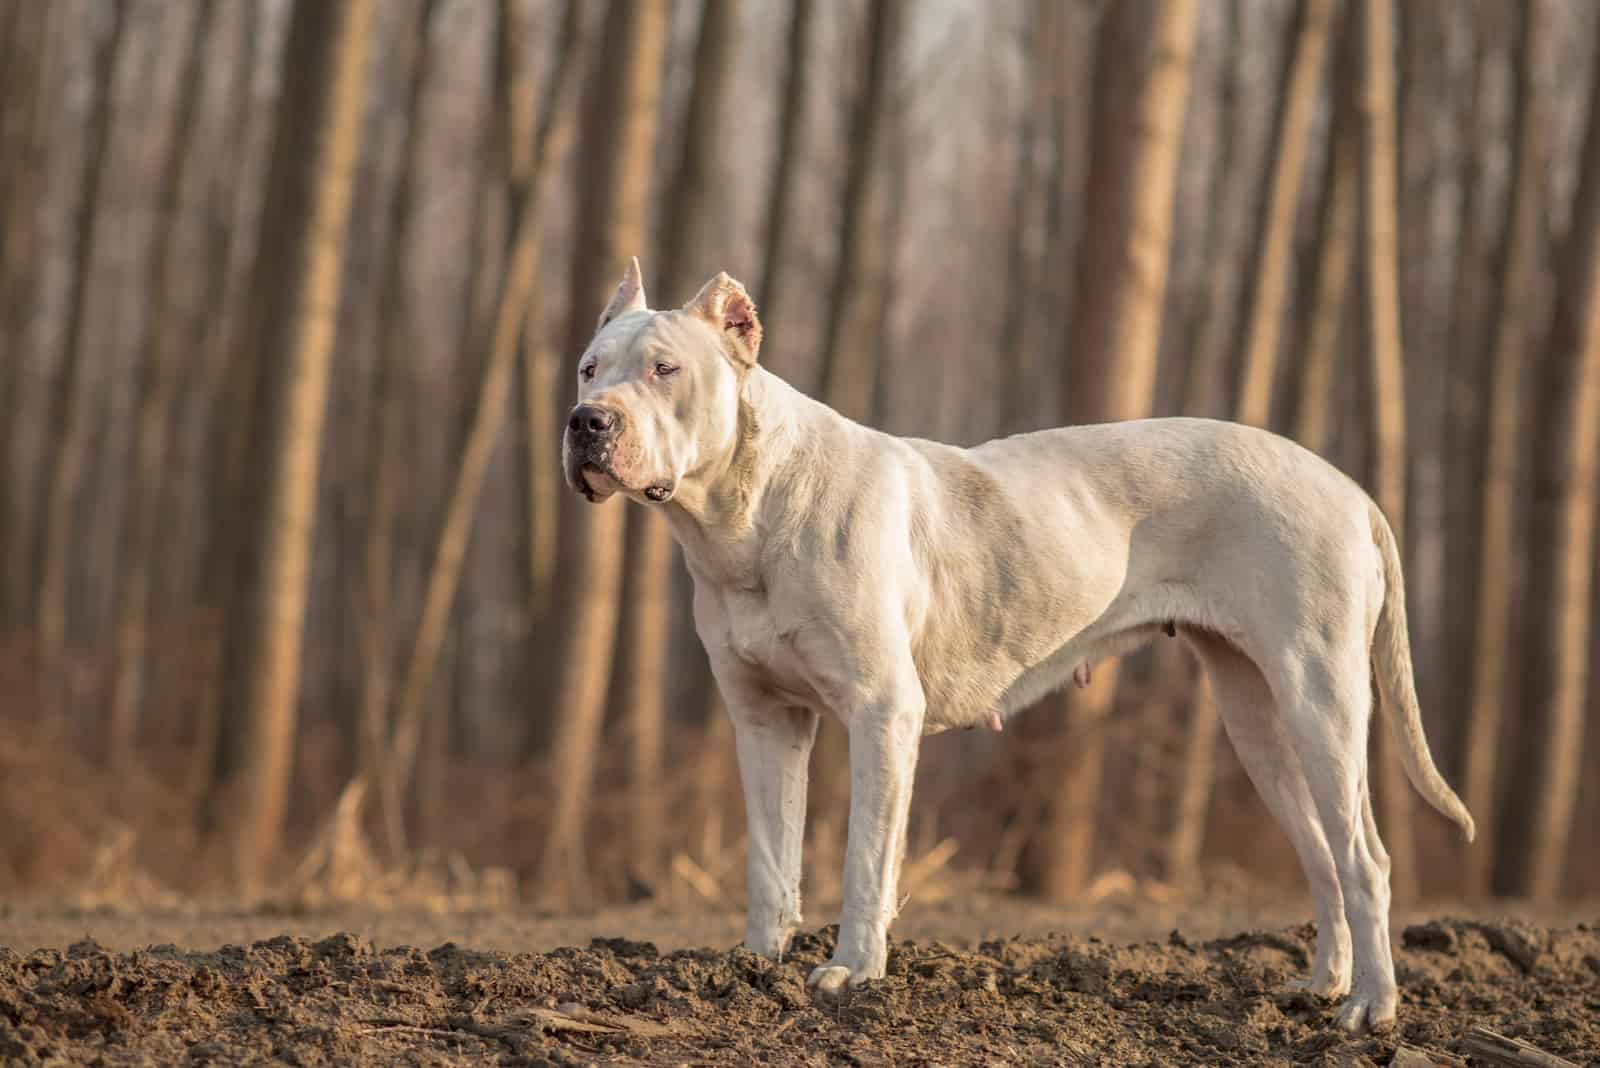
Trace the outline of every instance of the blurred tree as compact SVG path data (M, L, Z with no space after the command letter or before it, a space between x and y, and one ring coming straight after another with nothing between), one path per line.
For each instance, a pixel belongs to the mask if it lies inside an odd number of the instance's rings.
M872 0L868 12L866 56L862 87L855 101L849 132L847 173L843 193L839 256L831 291L823 357L823 396L827 403L850 419L863 420L870 418L880 358L875 343L881 332L882 294L887 255L883 239L884 213L881 148L901 20L901 0Z
M779 136L765 214L764 256L758 299L765 332L769 336L782 336L781 330L774 329L779 320L785 271L792 256L790 237L796 213L794 179L801 170L799 155L812 76L811 71L816 4L813 0L791 0L787 39L787 64L782 96Z
M1293 438L1305 447L1327 457L1332 444L1331 419L1334 411L1336 371L1348 309L1354 259L1360 187L1358 129L1353 97L1355 39L1348 18L1334 80L1329 128L1309 306L1303 329L1303 342Z
M0 352L23 352L34 318L41 272L36 267L42 256L40 194L46 175L53 61L53 26L57 21L58 4L12 3L0 17L0 172ZM33 595L28 510L15 492L0 493L0 631L23 625ZM7 428L0 439L0 477L9 477L16 421L12 406L21 403L21 360L0 358L0 419Z
M241 139L235 151L218 154L207 177L208 196L200 305L207 309L190 372L180 378L181 399L177 407L199 410L198 444L187 443L188 463L169 464L163 498L189 496L194 506L184 511L179 533L171 539L162 569L171 578L162 607L165 617L185 621L179 633L193 644L172 662L182 666L189 695L193 742L187 781L203 797L222 772L232 774L234 745L223 727L222 704L225 619L235 566L233 554L243 522L242 508L223 507L214 516L203 511L204 501L240 504L250 418L247 384L252 380L255 354L244 336L249 271L238 250L251 244L246 236L258 230L252 210L257 201L248 146L256 129L270 123L270 112L255 105L254 82L261 41L261 3L249 0L232 6L237 20L223 125ZM217 831L221 814L215 805L202 809L201 830ZM179 688L170 677L169 687L151 703L163 703Z
M1084 232L1076 269L1064 407L1074 423L1133 418L1147 414L1151 403L1169 250L1175 180L1194 37L1195 6L1192 0L1130 0L1105 10L1097 39L1093 128ZM1026 887L1051 898L1068 898L1083 889L1091 869L1106 745L1105 724L1116 689L1115 663L1100 666L1092 685L1068 703L1073 730L1061 733L1055 765L1063 769L1064 786L1053 795L1035 843Z
M1363 134L1364 248L1375 461L1374 497L1387 517L1398 545L1405 545L1406 457L1404 370L1399 301L1394 64L1392 0L1364 0L1362 15L1364 70L1362 89ZM1381 788L1377 791L1392 868L1393 894L1402 901L1416 898L1418 883L1410 788L1391 735L1381 726L1374 731ZM1376 725L1387 717L1382 712L1372 720Z
M1577 190L1565 246L1546 351L1549 355L1542 399L1538 462L1535 592L1532 600L1540 633L1529 687L1544 715L1529 739L1531 754L1522 781L1537 784L1526 799L1528 834L1506 840L1516 852L1504 857L1504 890L1547 901L1562 893L1582 764L1595 572L1597 478L1600 474L1600 73L1591 74L1589 110Z
M555 354L549 345L542 286L535 286L529 295L521 345L522 358L528 485L529 610L535 632L547 625L556 611L554 592L562 488L559 468L560 436L556 405L562 388L557 385ZM583 37L583 7L578 0L568 0L564 7L549 85L563 86L576 79ZM554 136L554 116L547 106L539 122L550 130L542 135L547 141ZM524 118L515 115L508 117L513 129L524 128ZM524 165L514 159L513 167ZM513 146L525 139L513 139Z
M93 68L93 96L82 163L66 311L66 328L48 426L59 429L42 491L43 501L35 549L39 579L37 609L39 660L45 691L63 701L68 614L68 572L73 533L74 507L82 478L93 425L94 392L85 380L87 307L91 298L89 280L95 260L109 141L112 128L117 67L128 24L128 0L113 0L109 14L110 24L96 50Z
M1243 343L1244 369L1235 408L1236 420L1261 427L1269 426L1278 353L1292 266L1290 260L1305 159L1323 72L1328 37L1336 6L1334 0L1299 0L1293 24L1294 45L1282 75L1270 159L1270 174L1264 221L1255 250L1255 273L1250 312Z
M1521 425L1527 357L1543 217L1542 179L1546 168L1545 119L1537 85L1544 17L1541 0L1527 0L1516 7L1516 76L1510 216L1499 258L1499 284L1492 298L1497 304L1489 369L1487 433L1479 460L1482 488L1475 637L1472 648L1471 701L1466 737L1463 799L1477 822L1477 842L1464 859L1463 891L1476 896L1490 891L1495 858L1500 849L1496 789L1507 686L1517 524L1517 488L1523 446Z
M371 492L366 534L362 647L363 667L359 718L361 774L376 787L386 850L393 859L403 855L407 847L399 778L389 771L390 706L392 686L392 596L397 498L402 478L401 445L412 406L406 387L403 354L416 329L412 304L406 299L407 269L415 225L416 181L423 163L424 97L432 70L434 51L430 38L438 7L437 0L422 0L393 58L406 82L396 184L389 207L390 246L376 294L379 337L372 385L369 468Z
M1251 52L1246 17L1247 0L1227 0L1224 12L1222 71L1216 107L1216 159L1204 232L1207 267L1199 296L1185 324L1185 335L1192 337L1184 376L1181 407L1185 414L1205 418L1226 418L1231 412L1231 383L1233 379L1246 264L1258 225L1261 178L1267 137L1257 117L1259 95L1267 91Z
M602 34L607 45L604 59L595 63L586 102L579 162L578 234L574 242L566 352L575 355L585 348L626 259L643 248L669 13L665 0L612 0ZM549 755L554 774L555 797L540 863L538 893L547 900L569 900L586 882L583 838L619 620L623 565L624 501L576 511L570 530L570 553L563 566L562 602L570 606L555 663L559 676L551 706L559 718Z
M173 251L182 217L182 193L198 123L208 35L213 21L215 0L200 0L191 18L189 38L177 84L175 112L160 178L155 236L148 250L146 273L151 280L150 307L139 346L143 361L133 464L132 522L121 569L114 668L105 755L113 769L125 769L134 746L146 685L151 587L163 519L159 496L168 455L183 337L175 290L181 265Z
M1023 60L1023 106L1016 125L1012 197L1007 225L1007 256L1005 298L997 356L1001 387L1000 420L1004 433L1025 430L1037 385L1034 369L1038 345L1029 345L1028 322L1037 303L1043 263L1046 254L1044 218L1048 186L1041 158L1050 152L1051 93L1060 57L1060 5L1052 0L1036 0L1032 18L1018 25L1018 46Z
M553 179L570 142L572 110L566 104L574 84L575 61L567 55L554 68L561 80L551 84L542 121L536 129L511 130L513 139L505 156L510 218L509 245L474 416L460 459L445 517L436 542L423 605L400 698L386 774L392 778L392 797L402 797L414 768L428 710L434 674L444 643L478 502L508 406L528 302L536 281L543 217ZM533 75L525 56L513 55L500 65L504 83L498 95L512 114L529 115ZM511 0L502 0L500 34L516 54L526 47L526 32ZM562 38L562 48L576 53L577 0L568 0L573 38ZM510 146L531 134L535 137L532 155Z
M1282 73L1272 148L1265 218L1257 242L1252 300L1244 340L1244 364L1233 416L1240 422L1263 427L1269 426L1279 344L1292 265L1290 259L1302 174L1335 6L1334 0L1299 0L1290 30L1294 40ZM1167 852L1168 878L1177 885L1192 884L1197 873L1214 779L1219 710L1208 682L1196 687L1180 779L1177 813Z
M664 517L654 509L632 514L628 522L624 598L629 610L622 617L619 703L626 725L630 757L629 799L632 874L645 886L653 885L661 863L662 821L660 782L666 694L669 676L669 623L673 603L671 582L676 552ZM742 31L743 0L705 0L693 64L693 78L677 168L666 193L669 210L664 212L657 247L662 289L667 307L694 295L700 285L694 273L703 266L699 248L706 227L715 220L717 169L729 142L725 113Z
M238 642L231 683L244 733L238 789L229 806L237 878L248 893L257 888L279 844L291 775L300 682L300 660L320 452L346 221L358 143L372 0L295 0L283 64L297 76L287 79L270 169L259 261L255 278L254 333L274 372L264 379L257 458L262 474L256 506L239 620L231 633Z

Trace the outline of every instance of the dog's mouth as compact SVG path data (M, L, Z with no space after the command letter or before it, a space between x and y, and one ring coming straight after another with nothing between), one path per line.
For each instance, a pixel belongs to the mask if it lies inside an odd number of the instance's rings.
M586 463L580 467L577 480L577 489L590 503L598 503L610 497L623 488L621 482L612 472L593 463Z
M629 487L609 464L586 461L579 465L573 481L574 488L591 503L600 503L619 492L632 492L634 487ZM652 503L664 503L671 499L675 490L671 482L655 482L636 491Z

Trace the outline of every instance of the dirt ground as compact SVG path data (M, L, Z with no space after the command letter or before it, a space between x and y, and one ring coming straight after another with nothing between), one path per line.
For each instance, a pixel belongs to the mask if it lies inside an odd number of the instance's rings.
M1307 969L1314 934L1297 902L1252 900L1186 905L1133 901L1054 910L993 894L983 899L910 907L898 925L887 978L836 1001L813 1001L803 978L831 950L832 928L810 929L780 965L738 950L739 917L734 911L672 912L640 907L561 916L503 912L469 915L338 912L313 915L187 911L163 914L81 913L43 904L0 911L0 1063L225 1064L273 1061L301 1064L1107 1064L1388 1064L1401 1043L1429 1052L1435 1064L1467 1064L1461 1040L1474 1024L1514 1036L1580 1064L1600 1065L1600 907L1517 913L1460 907L1397 914L1395 932L1402 1005L1396 1032L1351 1040L1330 1027L1332 1005L1290 988ZM814 919L832 918L831 906L812 907Z

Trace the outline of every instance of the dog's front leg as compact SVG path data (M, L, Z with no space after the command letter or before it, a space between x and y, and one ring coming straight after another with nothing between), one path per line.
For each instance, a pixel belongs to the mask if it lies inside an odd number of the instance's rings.
M732 713L741 778L746 801L748 832L747 883L748 904L745 946L753 952L779 959L801 919L801 864L805 817L808 763L819 719L814 711L761 702L732 701Z
M848 716L851 779L850 808L844 878L844 897L837 946L830 961L812 971L807 985L828 993L885 975L888 928L898 910L897 881L903 856L915 767L922 730L924 707L920 686L904 688L897 698L869 704Z

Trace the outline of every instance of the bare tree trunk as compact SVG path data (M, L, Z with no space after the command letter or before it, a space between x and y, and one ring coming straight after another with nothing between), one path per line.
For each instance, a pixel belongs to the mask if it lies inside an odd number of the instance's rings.
M864 420L870 417L879 361L872 345L878 335L882 300L879 292L884 254L881 238L880 146L901 22L901 0L872 0L868 14L867 54L863 86L856 101L850 128L849 161L843 196L839 258L833 282L823 355L825 401L849 419Z
M112 695L105 751L112 768L124 768L132 754L144 695L148 640L150 591L163 516L161 495L179 369L180 318L172 303L178 265L172 251L182 209L181 194L201 102L206 41L215 8L214 0L201 0L192 20L186 56L177 86L176 110L160 183L159 214L148 260L151 311L140 346L144 360L134 459L133 516L120 589Z
M1489 373L1487 434L1481 470L1482 504L1478 582L1463 799L1477 820L1477 844L1465 854L1464 891L1478 896L1490 892L1499 836L1496 788L1509 657L1512 588L1517 536L1517 488L1522 440L1523 385L1543 219L1542 187L1546 164L1544 116L1537 90L1543 28L1542 0L1532 0L1517 6L1520 38L1516 60L1515 151L1512 162L1510 217L1499 264L1500 280Z
M508 145L508 181L512 222L512 235L476 407L434 554L423 605L401 694L386 772L393 798L403 798L415 765L439 657L443 648L478 501L507 411L529 298L536 283L543 215L552 181L570 142L572 110L565 105L575 80L576 65L569 61L556 68L562 80L551 85L545 119L537 131L531 163L525 172L518 167L519 152ZM513 80L532 79L526 63L520 62L506 72ZM512 85L502 94L508 100L531 93L531 87Z
M1251 84L1244 20L1245 0L1225 0L1224 53L1218 95L1216 128L1210 135L1218 142L1202 243L1213 263L1204 280L1202 296L1187 310L1184 333L1193 338L1186 356L1181 393L1181 411L1194 417L1224 418L1229 412L1228 386L1237 339L1244 261L1258 209L1255 185L1257 135L1250 117Z
M1387 517L1398 545L1405 545L1404 534L1407 466L1403 351L1400 325L1396 170L1395 89L1392 0L1363 0L1362 24L1365 61L1362 100L1365 147L1363 169L1367 304L1374 414L1375 498ZM1381 730L1374 732L1381 789L1378 800L1392 862L1393 895L1402 901L1416 898L1418 886L1410 788L1390 734Z
M1258 244L1254 296L1244 344L1244 370L1236 406L1236 418L1243 423L1265 427L1269 423L1279 343L1291 267L1290 259L1303 168L1335 5L1334 0L1301 0L1297 7L1294 48L1284 74L1274 138L1265 225Z
M0 350L16 355L26 351L36 303L41 226L37 201L46 168L48 152L47 111L57 5L14 3L0 58L0 182ZM22 624L33 596L29 508L14 489L0 494L0 630ZM11 457L18 420L13 417L14 406L21 403L22 358L0 359L0 417L6 428L0 435L0 479L13 478Z
M92 430L91 393L83 382L84 334L88 316L90 274L93 267L114 105L114 85L118 59L126 33L128 2L116 0L111 9L111 24L95 53L93 98L82 168L68 296L65 303L66 326L59 375L48 426L60 429L59 444L47 468L41 530L34 548L39 562L38 606L39 658L46 690L61 699L68 620L68 562L70 558L74 507Z
M370 478L372 487L366 541L364 616L367 620L360 718L362 775L377 788L386 848L391 858L399 858L407 851L402 798L396 794L396 779L386 773L392 681L391 623L395 517L400 477L399 458L409 406L400 376L402 354L416 327L406 295L407 266L413 240L415 181L422 167L423 98L432 70L431 32L438 0L422 0L403 45L402 68L409 70L397 180L390 207L390 242L378 295L379 342L372 391Z
M272 163L255 288L259 351L283 367L267 391L261 458L265 467L253 564L234 690L240 697L246 732L239 794L232 812L236 872L247 894L256 890L278 846L287 806L297 721L303 629L317 496L319 463L347 217L361 128L360 120L372 0L296 0L291 19L284 66L296 75L286 81Z
M252 196L244 179L254 107L252 87L259 47L259 4L254 1L238 6L238 37L233 54L234 74L229 84L226 125L242 142L208 177L207 239L202 268L206 278L201 305L211 310L205 321L195 371L184 377L179 387L188 395L198 396L227 413L223 418L202 420L202 438L213 421L231 430L223 434L222 462L211 465L209 480L202 465L169 468L163 498L168 500L187 479L203 482L222 506L220 518L211 525L209 542L203 537L181 538L167 560L184 559L186 548L195 558L199 581L187 589L179 584L167 607L182 606L200 680L193 718L194 746L187 781L197 793L215 786L227 764L221 709L225 649L220 621L234 575L232 551L236 543L239 465L229 466L231 445L251 423L241 399L245 368L253 364L253 352L248 344L238 346L251 357L232 363L235 339L244 335L238 326L246 318L240 306L248 281L248 270L234 267L235 249L247 228L245 207ZM220 806L206 805L201 818L203 831L215 831ZM204 524L199 516L187 516L187 528L198 531ZM177 408L188 407L188 400L179 400Z
M1450 578L1444 588L1439 655L1447 665L1469 663L1475 642L1483 502L1485 430L1489 423L1488 387L1503 242L1513 210L1509 187L1502 202L1499 148L1505 146L1506 184L1517 168L1514 114L1502 118L1500 66L1505 65L1509 98L1515 95L1514 50L1521 5L1478 5L1468 19L1474 39L1470 83L1454 103L1455 120L1471 150L1463 162L1454 228L1458 238L1453 256L1448 321L1442 347L1450 356L1437 385L1443 396L1443 441L1436 446L1444 458L1444 574ZM1430 740L1437 764L1464 775L1471 718L1451 715L1452 730ZM1436 708L1470 710L1473 670L1438 671ZM1480 843L1485 830L1480 819L1478 829Z
M592 337L593 323L628 257L644 244L660 85L669 19L665 0L612 0L603 35L608 44L606 61L596 65L585 114L576 242L565 351L576 355ZM620 501L579 512L572 526L563 603L572 605L555 662L559 675L552 706L560 716L550 757L555 776L555 801L540 864L540 894L548 900L569 899L584 883L583 826L593 782L595 756L605 708L620 608L624 512Z
M799 154L811 78L811 57L815 18L815 0L791 0L786 74L783 90L778 144L766 208L764 255L760 287L761 314L768 336L783 336L773 328L779 320L783 284L790 254L789 244L794 212L794 180L800 169Z
M1301 445L1327 457L1331 446L1330 417L1334 409L1336 370L1348 305L1355 249L1355 231L1360 194L1358 129L1349 90L1350 56L1354 42L1350 40L1343 52L1335 79L1333 109L1316 248L1317 253L1309 316L1304 337L1294 436Z
M1176 173L1194 40L1195 6L1192 0L1128 0L1105 11L1097 40L1093 153L1088 180L1087 225L1076 267L1074 313L1064 405L1074 422L1134 418L1146 414L1151 406L1167 270ZM1093 683L1068 703L1073 730L1060 736L1058 761L1066 784L1049 803L1028 875L1029 889L1051 898L1068 898L1081 890L1090 875L1104 765L1106 722L1116 690L1116 664L1106 664L1095 672Z
M1043 250L1039 205L1043 188L1039 164L1042 124L1048 122L1053 63L1060 61L1054 45L1058 35L1057 5L1051 0L1038 0L1035 18L1022 26L1019 44L1023 58L1026 89L1021 119L1017 122L1012 201L1007 226L1007 281L996 363L1002 392L999 416L1003 433L1024 430L1037 386L1032 370L1033 354L1028 345L1028 322L1035 306Z
M1545 383L1539 496L1541 555L1539 596L1533 602L1541 613L1539 671L1530 692L1536 693L1545 713L1532 741L1530 820L1520 863L1509 864L1511 890L1538 900L1551 900L1561 893L1577 802L1583 751L1595 569L1596 492L1600 466L1600 76L1592 76L1588 116L1579 181L1547 345L1551 361Z
M540 620L552 609L560 525L559 430L555 419L557 390L555 356L546 340L544 308L540 286L535 285L528 301L522 344L525 395L524 400L528 439L529 570L531 619ZM557 43L556 66L549 79L550 86L564 85L577 75L571 70L577 62L582 28L582 0L567 0ZM552 114L546 106L543 123L552 122Z
M1252 311L1246 330L1245 365L1234 410L1237 421L1265 427L1270 417L1278 349L1291 265L1290 258L1303 166L1334 8L1334 0L1300 0L1294 26L1294 46L1285 66L1274 140L1265 225L1259 239ZM1196 688L1181 772L1176 819L1167 852L1169 879L1180 886L1192 883L1197 873L1214 780L1219 711L1208 682Z
M624 596L629 609L622 619L619 705L627 727L630 754L629 829L633 874L643 885L652 885L660 871L663 818L660 778L665 722L674 551L666 520L653 510L634 514L628 524ZM697 287L692 273L700 268L699 243L704 228L711 220L718 164L728 143L724 118L741 32L743 0L705 0L694 61L694 75L682 138L684 145L670 189L659 245L663 290L669 304L693 295Z

